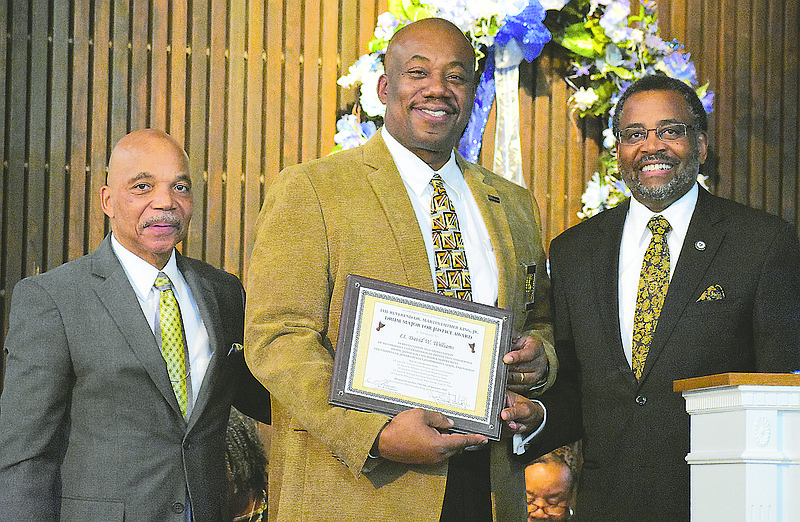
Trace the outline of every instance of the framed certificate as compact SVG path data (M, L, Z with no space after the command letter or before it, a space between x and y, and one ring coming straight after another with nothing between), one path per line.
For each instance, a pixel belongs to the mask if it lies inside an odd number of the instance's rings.
M454 422L453 431L482 434L494 440L499 440L501 428L500 412L504 406L507 368L501 359L510 345L511 331L511 313L505 310L355 275L348 275L346 283L329 402L337 406L392 415L407 409L418 407L443 413Z

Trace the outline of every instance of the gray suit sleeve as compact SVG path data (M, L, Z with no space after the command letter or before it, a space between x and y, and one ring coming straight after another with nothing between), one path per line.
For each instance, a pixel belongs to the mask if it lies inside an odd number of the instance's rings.
M60 490L59 470L69 429L68 414L69 400L74 379L65 329L60 312L51 296L35 279L25 279L16 285L11 303L10 326L5 345L7 353L5 382L0 402L0 520L56 520Z

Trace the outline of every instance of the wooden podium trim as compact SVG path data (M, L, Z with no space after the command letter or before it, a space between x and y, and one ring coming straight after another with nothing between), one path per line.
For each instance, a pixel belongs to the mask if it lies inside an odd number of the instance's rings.
M760 386L800 386L800 374L774 373L725 373L700 377L678 380L674 381L672 389L676 392L680 392L704 388L723 386L757 385Z

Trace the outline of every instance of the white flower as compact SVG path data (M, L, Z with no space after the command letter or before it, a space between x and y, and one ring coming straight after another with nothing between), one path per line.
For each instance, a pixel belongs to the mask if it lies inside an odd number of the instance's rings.
M581 200L585 207L594 208L601 206L608 199L611 189L611 185L605 183L601 183L599 173L595 172L591 180L588 182L586 191L582 195Z
M602 134L604 138L603 143L604 148L609 149L613 149L616 143L616 138L611 128L607 128L603 130Z
M586 89L582 87L571 96L571 101L579 110L584 111L591 107L594 103L598 101L599 97L593 88Z
M374 32L374 36L377 38L387 40L395 33L400 24L394 15L390 12L384 12L377 18L377 25Z
M348 74L338 79L337 84L343 87L349 87L359 83L364 83L364 78L374 73L380 69L379 77L383 72L383 68L380 62L380 53L363 54L349 69Z
M377 69L362 77L360 101L362 108L368 116L372 117L379 116L383 117L385 113L385 106L378 97L377 92L377 86L379 78L384 72L383 65L379 63Z
M629 36L629 40L632 42L637 44L643 42L644 38L644 33L642 30L638 29L632 29L630 32Z
M540 0L540 3L545 10L560 10L566 5L567 1L565 0Z

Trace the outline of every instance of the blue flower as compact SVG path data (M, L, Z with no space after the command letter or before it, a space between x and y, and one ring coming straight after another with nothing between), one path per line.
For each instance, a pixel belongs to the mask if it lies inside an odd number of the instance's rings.
M688 84L693 85L697 84L697 75L694 63L690 61L690 53L674 52L664 58L656 64L655 68L674 78L682 80Z
M371 121L361 123L357 115L350 114L346 114L339 119L336 124L337 132L334 137L334 141L341 146L342 150L353 148L365 143L377 130L375 124Z

